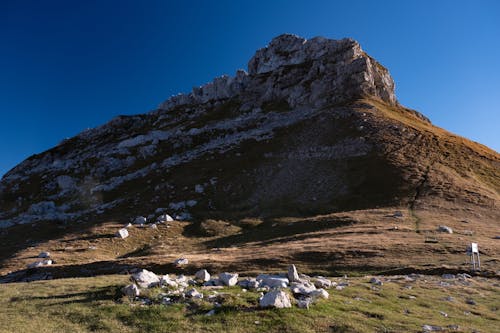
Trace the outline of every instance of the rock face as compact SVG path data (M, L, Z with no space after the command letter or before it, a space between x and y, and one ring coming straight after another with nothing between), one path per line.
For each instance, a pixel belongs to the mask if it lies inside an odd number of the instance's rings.
M276 37L265 47L257 51L248 64L248 71L238 70L234 77L222 76L188 93L171 97L150 113L131 116L119 116L102 126L87 130L47 151L30 157L8 172L0 182L0 228L39 221L102 221L149 214L165 204L176 219L204 219L231 213L242 217L317 214L387 205L414 206L416 201L432 197L454 203L493 207L498 204L500 158L497 153L463 139L457 139L432 126L424 116L399 104L394 93L394 83L387 69L365 53L357 42L351 39L334 40L318 37L309 40L289 34ZM147 218L140 216L133 223L144 224ZM174 220L169 216L163 216L162 223Z

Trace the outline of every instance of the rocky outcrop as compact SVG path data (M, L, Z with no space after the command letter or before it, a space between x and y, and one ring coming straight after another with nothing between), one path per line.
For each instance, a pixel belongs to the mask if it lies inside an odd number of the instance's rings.
M0 228L41 221L66 222L117 220L142 224L156 220L163 223L181 220L216 218L230 214L240 218L285 215L314 215L339 211L393 205L413 207L417 201L429 196L491 207L497 204L499 156L463 139L451 140L419 113L399 106L394 93L394 83L387 69L365 53L357 42L351 39L334 40L318 37L309 40L293 35L281 35L256 52L248 64L248 71L239 70L234 77L223 76L186 94L171 97L150 113L132 116L120 116L97 128L87 130L47 151L30 157L7 173L0 182Z

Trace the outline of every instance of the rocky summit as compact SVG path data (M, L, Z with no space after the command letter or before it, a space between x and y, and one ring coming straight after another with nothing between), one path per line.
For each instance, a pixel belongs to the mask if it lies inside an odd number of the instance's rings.
M359 43L352 39L335 40L319 37L308 39L286 34L275 38L250 59L247 71L238 70L234 76L222 76L185 94L174 95L149 113L117 117L97 128L89 129L45 152L32 156L8 172L0 181L0 225L6 238L18 232L25 233L27 224L39 228L56 225L59 231L85 225L85 230L110 221L121 223L134 222L138 228L152 222L190 221L179 234L191 236L194 229L206 236L226 235L224 247L246 235L254 242L268 239L277 229L281 242L313 242L314 251L299 254L307 248L304 244L272 250L275 260L284 264L291 251L296 251L295 263L312 258L318 264L348 257L352 266L369 265L382 256L388 261L374 266L395 267L401 243L418 254L428 250L423 244L439 244L439 237L454 237L469 231L467 240L453 238L449 246L435 251L456 254L474 236L483 241L481 247L492 255L499 245L488 236L488 229L499 226L500 155L495 151L436 127L419 112L403 107L396 99L394 82L387 69L363 51ZM332 244L334 237L323 235L328 242L321 240L315 224L284 222L286 218L308 218L335 214L335 228L346 227L352 235L401 231L396 237L369 237ZM250 219L264 220L265 229L246 232ZM132 242L138 235L116 227L124 242ZM453 234L445 235L435 230L445 223L455 230ZM215 252L212 257L198 257L194 262L217 263ZM38 241L51 239L47 232L39 231L34 238ZM15 243L10 255L33 244ZM250 256L258 256L258 252L249 249L240 259ZM358 254L351 251L356 244L363 245ZM147 233L160 232L155 224ZM385 248L396 238L398 246ZM180 257L187 251L170 252ZM218 243L203 243L207 246L223 246ZM268 254L260 253L260 259L269 258ZM270 242L258 246L278 246ZM306 237L306 230L317 233Z

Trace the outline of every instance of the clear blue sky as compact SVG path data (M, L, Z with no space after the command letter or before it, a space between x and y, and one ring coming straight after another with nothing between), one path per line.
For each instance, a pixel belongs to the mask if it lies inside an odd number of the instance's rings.
M185 92L222 74L233 75L236 69L244 68L256 49L264 46L276 35L287 32L308 38L319 35L331 38L353 37L361 43L362 47L390 70L397 84L397 96L404 105L421 111L439 126L500 151L500 1L351 1L215 1L109 1L103 0L67 1L46 1L0 0L0 176L27 157L56 145L61 139L75 135L84 129L102 124L119 114L143 113L153 109L172 94Z

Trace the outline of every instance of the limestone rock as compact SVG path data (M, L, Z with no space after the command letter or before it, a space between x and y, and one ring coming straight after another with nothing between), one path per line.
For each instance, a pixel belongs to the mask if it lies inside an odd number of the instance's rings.
M38 258L50 258L50 252L44 251L42 252L40 252L38 256Z
M288 267L288 271L287 275L290 282L298 281L300 280L298 272L294 264L293 264Z
M290 299L287 293L281 290L274 290L267 293L261 298L259 302L259 306L264 308L268 307L281 308L288 308L292 307Z
M122 290L123 294L129 297L137 297L140 295L140 291L137 285L135 284L131 284L122 288Z
M189 260L185 258L180 258L178 259L177 259L172 263L176 266L184 266L188 264L189 262Z
M185 294L186 297L191 298L201 299L203 298L203 294L198 292L195 288L191 288L193 289L188 290Z
M256 277L257 281L259 281L260 287L262 287L266 286L270 288L284 288L288 286L289 282L288 278L280 276L276 276L264 274L261 274Z
M147 221L146 217L140 216L139 216L135 218L133 222L135 224L142 225L146 223Z
M195 279L205 282L210 280L211 276L210 275L206 269L202 269L202 270L197 271L195 275Z
M290 288L293 293L296 294L308 295L315 290L316 290L316 288L311 282L307 281L302 281L304 282L294 282L292 283Z
M52 265L53 261L50 259L46 259L48 260L39 261L32 263L27 266L29 268L35 268L39 267L48 266Z
M133 274L131 278L142 288L146 288L153 287L159 284L160 282L160 278L154 273L150 271L143 269L142 270L134 274Z
M234 286L237 284L238 280L238 274L236 273L229 273L225 272L220 274L219 275L219 279L224 285L229 286Z
M320 298L327 299L329 298L329 294L326 290L322 289L318 289L311 292L309 295L314 298Z
M116 237L121 238L123 239L128 237L129 235L129 233L127 229L126 228L122 228L121 230L120 228L116 234Z
M453 234L453 232L452 228L449 227L445 225L441 225L438 227L438 231L447 233L452 234Z
M333 285L332 284L331 280L328 279L323 277L316 277L314 283L314 285L318 288L329 288Z

